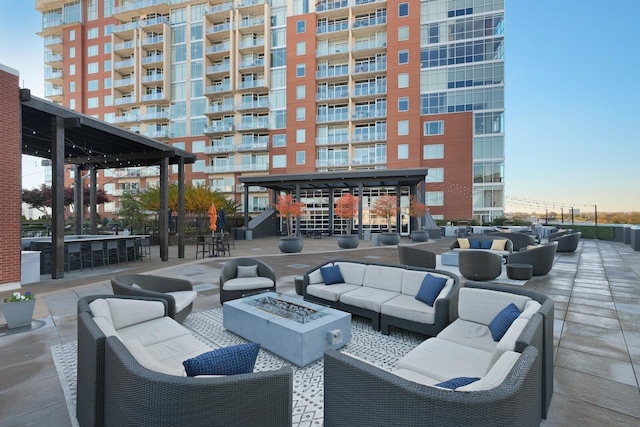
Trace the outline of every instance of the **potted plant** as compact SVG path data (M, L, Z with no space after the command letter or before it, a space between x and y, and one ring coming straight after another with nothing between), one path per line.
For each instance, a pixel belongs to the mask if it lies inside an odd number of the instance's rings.
M291 195L278 196L276 204L274 206L277 212L278 217L286 219L287 237L281 237L279 241L279 248L282 253L297 253L302 251L303 245L302 237L293 235L293 220L300 217L304 211L305 204L303 202L295 201Z
M5 298L2 304L2 311L6 320L9 329L27 326L31 325L36 300L35 299L35 294L28 291L23 295L19 292L14 292L9 298Z
M422 219L427 211L427 206L423 203L419 202L415 195L411 195L410 198L409 213L410 217L414 217L417 218L418 226L416 230L412 230L410 234L411 240L415 242L424 242L428 241L429 237L427 230L422 230Z
M399 211L397 204L397 197L387 194L385 194L378 197L374 203L373 208L373 212L376 216L385 217L387 224L387 231L380 234L380 244L387 245L397 245L400 240L400 234L391 232L391 218L396 216Z
M358 198L349 193L348 193L336 199L335 215L343 219L346 219L346 234L338 236L338 244L340 248L347 249L353 249L358 247L359 243L359 236L351 234L353 226L353 220L358 211Z

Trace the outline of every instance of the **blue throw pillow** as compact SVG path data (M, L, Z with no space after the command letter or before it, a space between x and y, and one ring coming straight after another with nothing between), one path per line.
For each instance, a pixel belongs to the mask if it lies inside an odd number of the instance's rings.
M415 298L425 303L432 307L436 299L439 294L446 285L447 279L441 277L437 277L430 274L427 274L424 278L420 288Z
M249 343L226 347L207 352L193 358L183 361L187 375L191 377L199 375L233 375L253 372L257 356L260 349L260 344L256 343Z
M493 241L491 240L485 240L481 241L481 249L491 249Z
M459 387L465 386L477 381L481 378L475 377L456 377L434 385L436 386L446 388L454 390Z
M488 326L491 332L493 340L497 342L502 338L513 322L521 313L519 309L512 303L511 303L498 313Z
M479 240L470 240L470 249L481 249L481 241Z
M340 283L344 283L344 280L338 265L334 265L332 266L322 267L320 270L325 285L330 285Z

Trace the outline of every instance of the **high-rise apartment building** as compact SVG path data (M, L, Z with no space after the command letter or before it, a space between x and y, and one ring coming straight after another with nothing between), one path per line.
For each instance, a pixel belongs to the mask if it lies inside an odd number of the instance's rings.
M263 188L252 188L248 206L244 206L239 176L253 175L315 173L369 169L429 168L423 196L434 218L487 220L504 215L504 0L340 0L336 1L278 0L193 1L187 0L36 0L36 9L42 13L42 33L45 45L46 95L50 100L197 154L200 160L186 168L187 183L219 190L253 213L270 206L272 199ZM105 172L99 184L115 198L98 213L105 217L117 214L119 195L157 185L159 169L129 167ZM319 227L326 227L326 194L318 190L303 195ZM367 189L367 207L376 196L390 189ZM408 192L401 191L402 206L408 205Z

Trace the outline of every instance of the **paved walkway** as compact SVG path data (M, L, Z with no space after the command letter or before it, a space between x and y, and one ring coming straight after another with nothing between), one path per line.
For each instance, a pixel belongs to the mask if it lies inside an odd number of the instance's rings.
M596 240L582 240L576 253L562 253L549 275L530 280L525 287L550 295L556 301L555 345L555 391L548 419L543 422L543 426L563 426L640 425L640 252L635 252L627 245ZM111 293L109 278L117 272L151 272L155 274L186 278L194 283L199 294L193 311L201 311L220 306L217 285L220 268L226 258L208 258L195 260L195 246L188 246L185 251L186 259L177 259L177 247L170 247L170 261L159 261L158 248L154 246L151 261L122 264L114 268L99 268L67 273L64 279L52 280L45 275L40 283L24 286L38 295L34 324L43 327L22 333L13 333L0 325L0 427L32 425L43 426L70 426L65 400L51 356L50 346L76 340L76 306L79 296L98 293ZM371 247L371 242L364 240L356 250L338 250L335 238L306 239L302 254L279 254L276 237L237 242L231 256L249 256L262 259L275 269L278 280L278 290L293 290L293 277L328 259L345 258L398 263L396 247ZM434 252L441 253L447 250L452 239L433 240L430 246Z

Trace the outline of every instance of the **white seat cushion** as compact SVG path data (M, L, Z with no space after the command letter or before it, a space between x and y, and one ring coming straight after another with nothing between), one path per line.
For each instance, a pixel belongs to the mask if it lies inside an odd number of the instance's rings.
M526 302L532 300L529 297L510 293L483 289L462 287L460 290L459 295L458 314L461 319L484 324L488 326L498 313L512 302L521 312L524 310Z
M357 289L345 293L340 296L340 302L356 307L358 307L380 313L381 305L398 295L398 293L386 290L379 289L363 286L362 286Z
M245 277L241 278L236 278L225 281L222 288L227 291L236 291L256 289L270 288L274 285L273 281L269 278L265 277Z
M345 293L362 287L360 285L348 284L347 283L330 285L326 285L323 283L321 284L316 284L307 286L307 294L320 298L324 299L328 301L336 302L340 300L340 296Z
M428 305L421 301L416 300L414 296L401 294L385 302L381 306L381 312L382 314L425 324L435 324L435 308Z
M402 277L405 270L401 268L390 267L374 265L368 265L365 274L363 284L364 287L369 287L399 293L401 292L402 284Z
M364 277L367 266L366 264L343 262L337 262L333 265L338 265L340 269L341 275L343 276L345 283L357 285L363 285Z
M486 372L491 359L492 353L445 340L436 337L428 339L404 356L397 364L397 368L412 370L431 378L442 381L457 377L482 377Z
M468 321L458 318L437 335L438 338L453 342L488 352L493 352L498 343L494 341L487 325Z
M141 342L144 347L160 342L168 341L177 337L187 335L191 335L187 329L168 316L133 325L117 330L119 336L125 341L135 339Z
M192 303L197 297L197 291L175 291L166 293L173 296L175 300L176 308L176 312L180 312Z
M456 392L461 391L470 391L489 390L501 385L521 355L517 352L509 351L502 354L500 358L491 367L487 373L481 377L478 381L456 389Z
M428 385L432 386L437 383L441 382L441 381L434 379L426 375L421 374L415 371L407 369L399 368L400 369L395 369L391 372L396 375L407 380L421 384Z

